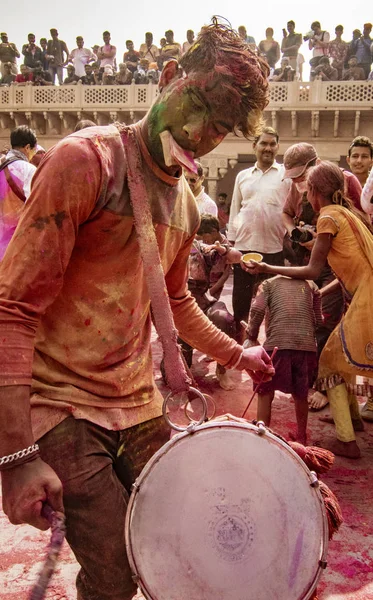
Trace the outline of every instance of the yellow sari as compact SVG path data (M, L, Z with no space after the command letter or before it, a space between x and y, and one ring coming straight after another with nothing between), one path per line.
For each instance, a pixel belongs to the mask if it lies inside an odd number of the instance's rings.
M329 233L333 235L331 247L328 256L328 261L345 292L349 307L341 322L331 334L320 357L317 388L323 390L345 383L349 393L373 396L373 385L356 386L356 376L373 377L373 236L366 226L350 211L342 206L333 204L322 208L317 223L317 233Z

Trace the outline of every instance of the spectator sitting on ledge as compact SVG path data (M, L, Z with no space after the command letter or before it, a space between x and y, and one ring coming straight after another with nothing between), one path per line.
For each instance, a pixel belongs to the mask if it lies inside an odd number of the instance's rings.
M33 82L34 87L35 86L49 86L53 85L52 81L52 77L48 71L43 70L42 64L40 61L36 63L36 66L33 72L34 79Z
M338 70L330 65L330 61L328 56L325 56L320 59L319 65L312 70L310 74L311 82L315 79L319 79L323 81L337 81L339 78L338 74Z
M132 72L128 69L126 64L124 63L120 63L119 66L119 71L116 75L115 80L115 84L118 85L128 85L132 83L133 76Z
M351 56L348 62L349 68L344 72L343 79L345 81L350 81L365 80L366 78L363 68L359 67L356 56Z
M269 79L270 81L279 82L289 82L294 81L295 75L295 70L290 66L290 62L288 58L283 57L281 61L281 67L275 70L273 74Z
M103 70L101 70L99 63L93 63L92 66L95 83L95 85L101 85L102 83Z
M3 68L4 74L1 78L0 81L0 86L8 86L12 83L13 83L16 77L16 76L12 71L12 64L9 62L3 64Z
M93 72L93 68L91 64L87 64L85 66L84 65L85 75L80 78L80 82L81 81L83 85L95 85L96 81L95 76Z
M67 76L64 80L63 85L76 85L80 79L75 73L75 68L73 65L69 64L67 67Z
M31 70L25 65L23 63L20 68L21 73L17 75L14 82L18 85L24 85L29 82L33 82L33 74Z
M144 58L141 58L138 65L136 70L134 73L134 80L135 84L148 84L149 82L148 75L149 63L148 59Z
M102 85L113 85L115 82L115 78L113 70L111 66L110 65L106 65L103 72L102 77Z
M156 62L153 62L149 64L149 68L147 74L149 82L150 83L154 84L158 84L160 75L160 71L158 70L158 66Z

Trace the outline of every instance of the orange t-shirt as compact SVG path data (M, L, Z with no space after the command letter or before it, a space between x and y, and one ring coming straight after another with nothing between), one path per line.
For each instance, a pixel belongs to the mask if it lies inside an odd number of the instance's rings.
M0 268L0 385L32 385L31 403L34 434L37 439L69 415L87 419L109 429L124 429L161 414L161 397L154 384L150 343L151 325L149 296L134 225L127 184L125 149L118 129L113 125L85 129L66 138L49 151L34 178L31 194ZM187 289L187 263L194 234L199 224L198 208L184 177L174 178L163 172L151 159L137 124L134 128L143 159L143 173L176 327L184 340L229 367L240 357L240 347L223 333L217 331L199 309Z

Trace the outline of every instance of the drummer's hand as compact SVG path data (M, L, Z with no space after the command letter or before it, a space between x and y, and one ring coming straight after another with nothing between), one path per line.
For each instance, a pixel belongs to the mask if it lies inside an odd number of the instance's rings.
M248 262L244 262L241 258L240 264L241 268L245 271L253 275L260 273L264 273L269 272L268 270L268 266L270 266L263 262L258 262L251 260Z
M2 472L2 486L3 510L11 523L16 525L26 523L42 530L47 530L50 526L48 521L42 514L43 503L48 503L55 511L63 513L62 484L59 478L49 465L38 458L33 461L16 466L11 469Z
M243 349L242 357L236 368L239 370L246 370L254 382L263 381L263 382L268 381L272 378L275 372L271 359L262 346L255 346L255 347Z

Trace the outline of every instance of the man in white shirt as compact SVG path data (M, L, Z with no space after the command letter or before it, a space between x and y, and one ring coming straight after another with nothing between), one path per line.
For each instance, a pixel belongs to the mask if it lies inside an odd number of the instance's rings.
M24 204L30 195L31 181L36 169L30 162L37 150L37 139L34 132L27 125L21 125L12 131L10 136L11 148L3 159L0 164L0 262L4 254L18 223Z
M329 48L330 36L329 32L322 30L321 27L320 22L316 21L311 24L311 31L304 36L305 41L309 41L309 50L312 50L312 58L310 61L311 68L313 69L319 65L320 61L323 56L329 56Z
M84 40L82 36L79 36L76 38L77 48L73 49L69 56L69 62L71 62L75 68L75 75L79 77L79 78L85 76L85 65L97 60L97 56L93 53L91 49L84 48Z
M284 174L284 167L275 161L279 148L278 135L276 131L270 127L266 127L258 138L254 141L253 147L257 160L254 166L240 172L237 176L233 193L228 228L228 239L234 243L236 248L243 253L252 252L258 252L263 255L263 259L267 264L278 265L283 265L283 242L285 230L282 220L282 212L291 184L290 179L283 180ZM266 277L253 275L246 272L238 265L234 265L233 306L235 320L237 325L243 320L247 320L253 295L258 283Z
M195 198L198 206L199 214L208 214L217 217L218 213L218 209L217 205L214 200L210 198L206 192L203 186L204 178L202 165L197 161L195 161L198 169L198 173L197 175L186 170L184 170L184 175Z

